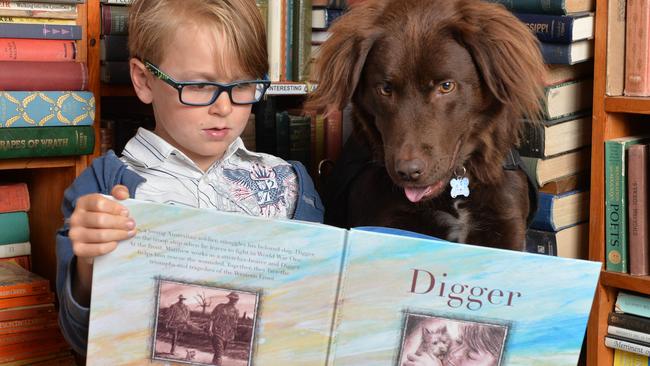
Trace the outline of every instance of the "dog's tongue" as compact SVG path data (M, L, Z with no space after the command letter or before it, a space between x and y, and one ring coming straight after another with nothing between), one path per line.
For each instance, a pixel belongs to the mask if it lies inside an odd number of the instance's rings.
M426 187L405 187L404 190L406 196L409 200L410 201L414 203L419 202L422 198L423 197L430 192L431 188L430 186Z

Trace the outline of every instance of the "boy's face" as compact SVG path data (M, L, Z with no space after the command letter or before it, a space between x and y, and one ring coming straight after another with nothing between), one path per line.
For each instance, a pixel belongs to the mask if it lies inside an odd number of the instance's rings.
M161 80L148 73L148 81L156 122L155 133L188 156L200 168L205 171L216 161L222 158L229 145L243 132L251 111L251 105L235 105L231 103L227 92L222 92L214 103L208 106L190 106L182 104L179 99L178 91ZM177 81L206 81L227 83L238 80L250 80L253 76L242 74L236 61L226 56L221 63L218 55L223 51L221 36L217 40L207 27L189 26L182 26L176 33L172 43L168 45L162 61L157 65L159 69Z

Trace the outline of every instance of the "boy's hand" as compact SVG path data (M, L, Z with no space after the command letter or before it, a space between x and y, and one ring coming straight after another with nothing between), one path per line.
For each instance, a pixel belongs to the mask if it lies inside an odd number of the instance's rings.
M80 197L70 218L69 237L72 243L72 248L79 261L90 265L95 257L108 253L115 249L118 241L126 239L135 235L135 222L128 215L128 210L122 205L99 194L92 194ZM116 185L111 192L112 196L120 201L129 197L128 189L122 185Z

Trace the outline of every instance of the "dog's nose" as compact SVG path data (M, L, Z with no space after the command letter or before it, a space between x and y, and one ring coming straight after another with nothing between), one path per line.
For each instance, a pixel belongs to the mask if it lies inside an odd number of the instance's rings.
M419 179L422 175L424 168L424 162L420 159L413 159L409 160L398 160L396 163L395 169L400 178L405 181L415 181Z

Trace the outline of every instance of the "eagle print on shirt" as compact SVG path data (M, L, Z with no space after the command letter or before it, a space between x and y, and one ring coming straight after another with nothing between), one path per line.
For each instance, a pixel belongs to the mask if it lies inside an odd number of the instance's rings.
M291 205L287 200L288 192L297 190L297 184L295 174L291 165L281 165L269 167L258 164L253 164L251 170L243 169L231 169L225 168L223 172L225 177L235 185L231 193L238 199L242 200L254 197L260 209L260 216L271 217L277 212L282 210L282 206L287 207Z

